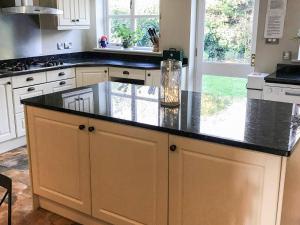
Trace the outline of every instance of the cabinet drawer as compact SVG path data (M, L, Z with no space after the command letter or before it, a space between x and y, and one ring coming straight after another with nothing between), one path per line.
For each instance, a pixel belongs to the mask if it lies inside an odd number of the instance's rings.
M13 88L16 88L29 86L37 84L45 83L46 81L46 74L44 73L36 73L34 74L30 74L26 75L18 76L12 78Z
M132 69L122 68L116 68L110 67L109 70L109 77L125 78L130 79L145 80L145 70Z
M17 137L20 137L25 136L26 132L25 117L24 113L17 113L15 119L16 117L16 125Z
M49 71L46 73L47 77L47 81L49 82L61 80L65 79L74 78L75 76L75 69L71 68L67 69L65 69L59 70Z
M24 111L23 105L22 105L20 101L23 99L29 98L46 94L50 93L49 88L48 90L46 84L42 84L40 85L36 85L22 88L16 89L13 91L14 99L15 113L20 113Z
M50 87L51 92L57 92L66 90L74 88L76 88L76 79L74 78L72 79L63 80L59 81L53 82L47 84L48 86L49 89Z

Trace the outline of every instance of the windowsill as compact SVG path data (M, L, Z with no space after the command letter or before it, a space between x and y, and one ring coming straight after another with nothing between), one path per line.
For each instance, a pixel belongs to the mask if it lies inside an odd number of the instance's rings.
M111 53L126 54L135 54L140 55L157 56L161 56L162 54L162 52L154 52L151 50L140 49L128 48L128 49L112 47L107 47L109 48L94 48L94 51L103 52Z

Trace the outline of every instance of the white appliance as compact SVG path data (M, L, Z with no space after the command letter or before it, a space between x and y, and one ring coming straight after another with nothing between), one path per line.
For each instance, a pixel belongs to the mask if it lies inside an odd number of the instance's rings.
M300 104L300 86L298 85L294 85L275 83L266 83L264 87L263 94L263 99L266 100L274 101L291 103Z
M265 83L265 77L269 75L270 74L262 73L252 73L248 75L247 92L248 98L253 99L263 99L263 91Z

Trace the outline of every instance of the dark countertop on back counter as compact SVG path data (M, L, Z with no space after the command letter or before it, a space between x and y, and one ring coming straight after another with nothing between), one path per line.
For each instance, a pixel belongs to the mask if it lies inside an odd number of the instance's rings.
M300 85L300 64L298 63L294 63L290 62L292 63L282 63L277 65L277 71L274 73L266 77L265 80L268 83L279 83L283 84Z
M159 89L154 87L125 84L110 82L105 82L99 84L52 94L46 95L24 100L21 100L23 104L67 113L139 127L150 129L176 135L233 146L283 156L290 156L296 145L299 139L300 106L291 104L259 100L254 100L243 97L218 96L194 92L182 91L181 96L181 105L179 108L171 109L161 107L159 101ZM66 102L78 95L89 93L91 105L83 112L68 106Z

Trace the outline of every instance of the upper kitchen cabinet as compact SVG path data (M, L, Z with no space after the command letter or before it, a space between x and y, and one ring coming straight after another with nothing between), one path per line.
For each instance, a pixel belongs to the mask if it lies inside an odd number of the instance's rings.
M90 29L90 0L51 0L51 6L59 9L63 11L63 14L57 16L41 15L40 19L41 21L41 27L49 29L49 28L53 29L54 28L60 30L84 29ZM42 0L40 5L49 6L49 1L45 0Z

